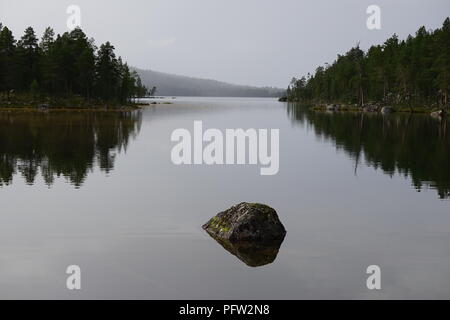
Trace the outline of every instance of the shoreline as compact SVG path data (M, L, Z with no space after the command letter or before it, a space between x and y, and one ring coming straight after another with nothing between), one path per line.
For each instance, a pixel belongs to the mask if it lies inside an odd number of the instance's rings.
M41 108L29 106L16 106L12 107L10 106L6 107L0 106L0 112L22 111L27 112L36 112L43 113L59 111L62 112L88 112L86 111L94 112L126 112L140 110L145 106L136 106L114 107L110 108L100 107L51 107L43 109Z
M132 105L126 106L117 107L94 106L85 106L81 107L77 106L69 107L65 106L57 107L37 107L28 105L20 106L0 106L0 112L10 112L14 111L33 112L45 113L50 112L108 112L129 112L133 111L142 110L143 108L158 105L174 104L166 102L163 103L159 102L157 103L153 102L151 103L140 103Z
M362 108L357 106L341 105L337 104L321 105L309 105L305 105L310 111L325 112L334 112L338 113L343 112L364 113L369 114L392 114L396 113L407 114L420 114L429 115L433 117L437 117L444 118L450 116L449 112L442 108L416 107L411 108L409 107L392 107L388 106L382 107L380 106L368 105ZM298 104L300 102L288 102L286 103L294 103Z
M342 106L334 110L330 110L325 106L314 106L309 108L312 110L317 111L324 111L347 112L353 112L376 113L382 113L381 109L378 109L364 110L365 108L354 107L350 107ZM409 108L399 107L401 108L392 107L391 111L387 112L388 113L410 113L429 114L435 111L439 111L439 109L417 108L416 108L412 110Z

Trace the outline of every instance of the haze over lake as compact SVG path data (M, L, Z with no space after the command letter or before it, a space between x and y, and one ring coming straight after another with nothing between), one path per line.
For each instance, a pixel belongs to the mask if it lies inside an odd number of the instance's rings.
M448 298L450 294L450 192L450 137L448 120L438 121L427 116L396 114L383 116L378 114L311 112L301 105L279 103L275 99L239 98L177 98L172 105L151 106L135 112L0 112L0 265L0 298L78 298L231 299L372 298ZM178 128L192 128L194 121L201 119L206 128L280 128L280 171L276 176L260 176L258 166L175 166L171 161L171 133ZM253 268L223 247L202 230L201 226L217 213L243 201L265 203L275 208L288 233L273 262ZM381 266L383 290L371 293L366 286L366 267L374 264ZM82 268L82 291L72 292L66 289L66 267L75 264Z

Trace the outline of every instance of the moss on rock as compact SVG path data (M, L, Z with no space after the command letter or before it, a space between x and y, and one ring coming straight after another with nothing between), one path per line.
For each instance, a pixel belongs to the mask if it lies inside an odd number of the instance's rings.
M218 214L203 226L205 230L216 238L225 239L231 242L244 241L270 241L284 239L286 231L274 209L266 205L257 203L242 203Z

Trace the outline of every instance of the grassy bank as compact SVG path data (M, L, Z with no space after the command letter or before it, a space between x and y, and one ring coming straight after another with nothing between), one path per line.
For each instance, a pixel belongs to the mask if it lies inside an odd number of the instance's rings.
M105 102L97 100L86 101L83 97L76 96L68 97L47 97L43 98L39 97L34 97L30 95L14 95L9 97L0 97L0 111L22 110L25 111L53 111L51 110L66 111L81 110L86 111L90 110L95 111L122 111L135 110L148 105L148 103L134 102L129 102L124 105L113 101Z

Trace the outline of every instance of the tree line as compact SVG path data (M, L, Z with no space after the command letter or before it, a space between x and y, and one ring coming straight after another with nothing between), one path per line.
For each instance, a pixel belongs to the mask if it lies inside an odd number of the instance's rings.
M130 103L133 98L144 96L149 92L143 84L137 72L132 72L126 63L120 57L116 57L115 48L110 42L103 43L98 49L93 38L89 39L79 27L67 33L55 35L54 29L48 27L39 41L32 26L26 29L23 36L17 41L10 29L0 23L0 97L9 101L13 97L17 95L25 95L35 100L40 100L51 97L60 97L64 98L79 97L89 104L100 103L123 104Z
M412 107L416 106L443 107L449 107L450 76L450 19L446 18L441 28L429 31L422 27L416 32L415 36L409 35L406 40L400 41L396 33L382 44L371 46L366 53L360 49L359 44L343 55L339 55L333 63L318 67L313 75L309 74L299 79L294 78L288 88L287 97L289 101L295 101L321 103L345 103L363 106L371 102Z

